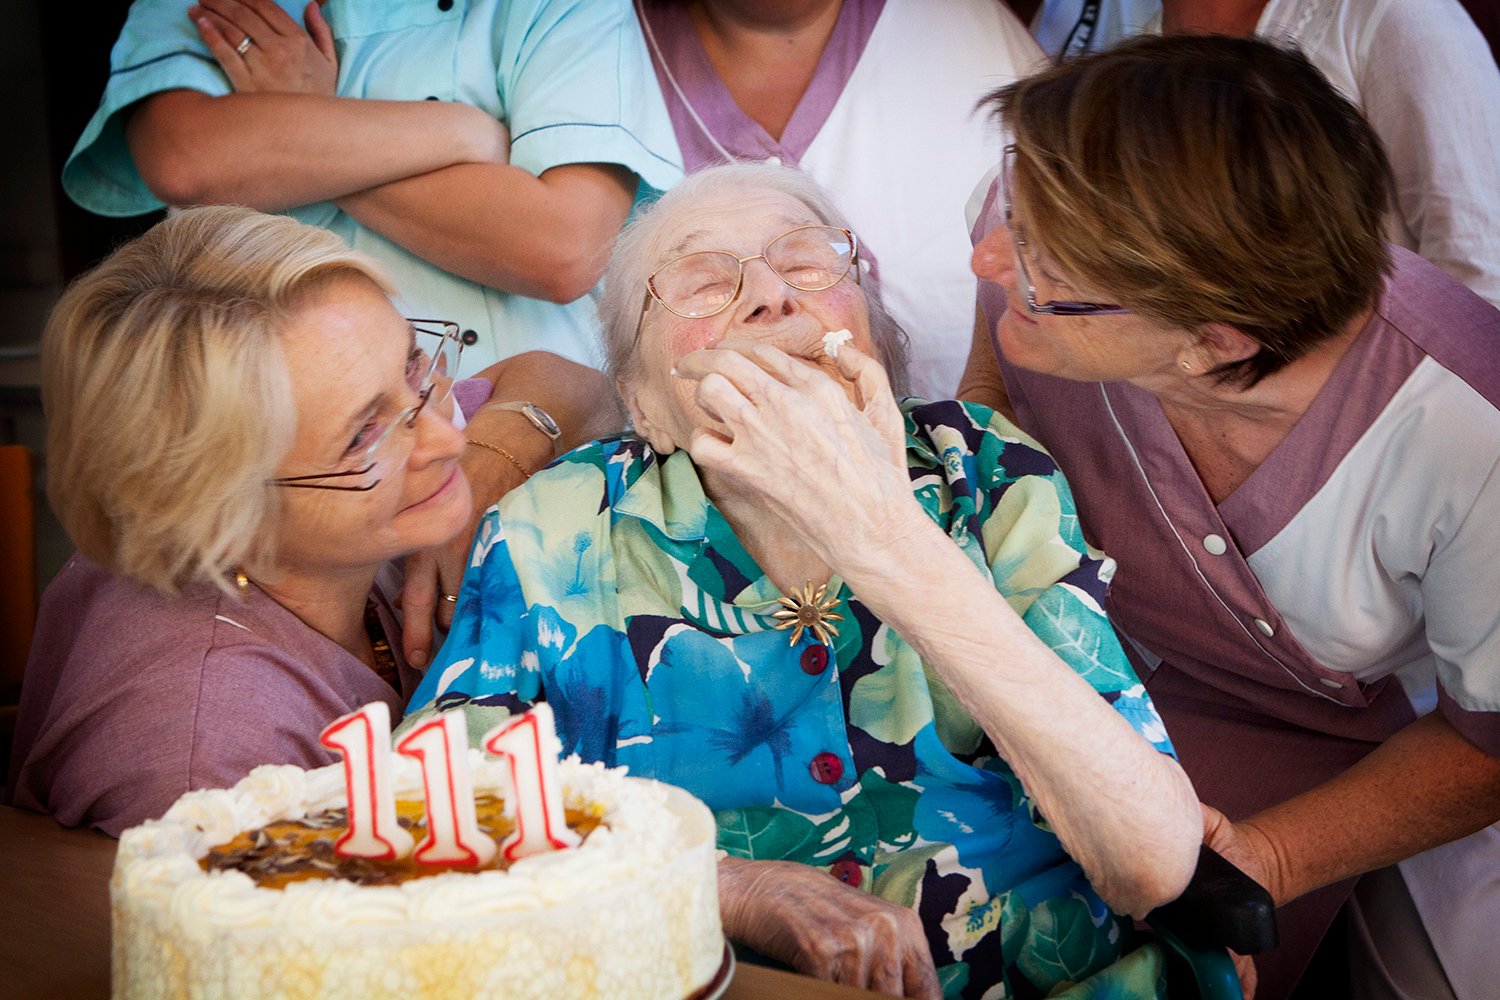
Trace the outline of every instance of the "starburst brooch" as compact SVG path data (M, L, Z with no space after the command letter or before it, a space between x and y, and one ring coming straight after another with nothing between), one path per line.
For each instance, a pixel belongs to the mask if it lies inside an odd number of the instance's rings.
M833 622L842 621L844 616L831 610L841 603L835 598L825 599L828 588L826 582L815 589L809 580L799 594L794 588L791 596L777 598L783 609L773 612L773 617L781 619L774 627L779 630L792 629L789 645L795 646L805 629L811 632L820 643L828 644L830 635L836 637L840 634Z

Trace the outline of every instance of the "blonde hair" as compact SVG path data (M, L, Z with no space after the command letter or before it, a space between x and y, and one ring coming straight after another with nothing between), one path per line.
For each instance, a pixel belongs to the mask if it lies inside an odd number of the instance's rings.
M42 338L42 395L47 422L48 496L63 526L84 556L168 595L191 583L211 582L230 592L237 567L255 576L273 573L275 525L281 507L270 480L293 444L296 416L278 332L308 297L337 279L364 278L389 293L389 282L377 266L327 231L235 206L193 208L170 217L120 249L66 290L50 317Z
M1389 167L1379 139L1361 115L1300 52L1256 39L1215 36L1163 36L1131 39L1097 54L1073 59L997 91L987 99L1016 137L1012 200L1024 205L1030 232L1069 275L1089 282L1110 300L1187 330L1215 322L1231 324L1260 343L1258 354L1217 371L1223 381L1248 387L1338 332L1379 294L1389 262L1383 219L1389 200Z
M742 198L749 190L781 193L803 204L819 223L854 230L822 187L805 174L792 168L762 164L732 164L708 168L687 176L631 222L617 237L604 276L604 285L599 304L608 369L617 384L627 384L635 377L636 339L648 279L672 243L704 202ZM884 307L873 272L861 272L858 277L867 305L871 337L897 396L904 392L908 359L908 337Z

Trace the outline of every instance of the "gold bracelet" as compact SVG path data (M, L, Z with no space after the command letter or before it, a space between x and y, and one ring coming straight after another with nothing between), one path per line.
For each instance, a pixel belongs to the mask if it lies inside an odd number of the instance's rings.
M526 469L524 465L510 452L496 445L486 442L471 438L465 438L467 444L478 446L498 454L513 465L528 479L532 476L532 472Z

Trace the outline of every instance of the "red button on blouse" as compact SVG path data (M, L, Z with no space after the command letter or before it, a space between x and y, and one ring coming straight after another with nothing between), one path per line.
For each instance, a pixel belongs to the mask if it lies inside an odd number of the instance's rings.
M838 755L826 751L816 755L811 762L809 769L814 780L824 784L834 784L843 776L843 764Z
M804 648L800 657L800 665L802 670L809 675L816 675L822 673L827 667L829 659L827 648L821 643Z
M846 859L836 862L830 866L830 874L851 887L858 888L862 882L862 871L858 863L852 860Z

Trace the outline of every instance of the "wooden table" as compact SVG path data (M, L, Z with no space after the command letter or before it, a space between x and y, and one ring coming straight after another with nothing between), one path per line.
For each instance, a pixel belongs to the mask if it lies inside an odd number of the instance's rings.
M108 886L117 842L91 830L64 828L48 817L0 806L0 975L7 1000L98 1000L109 997L110 943ZM740 963L723 1000L761 1000L768 997L789 1000L867 1000L877 995L781 971Z

